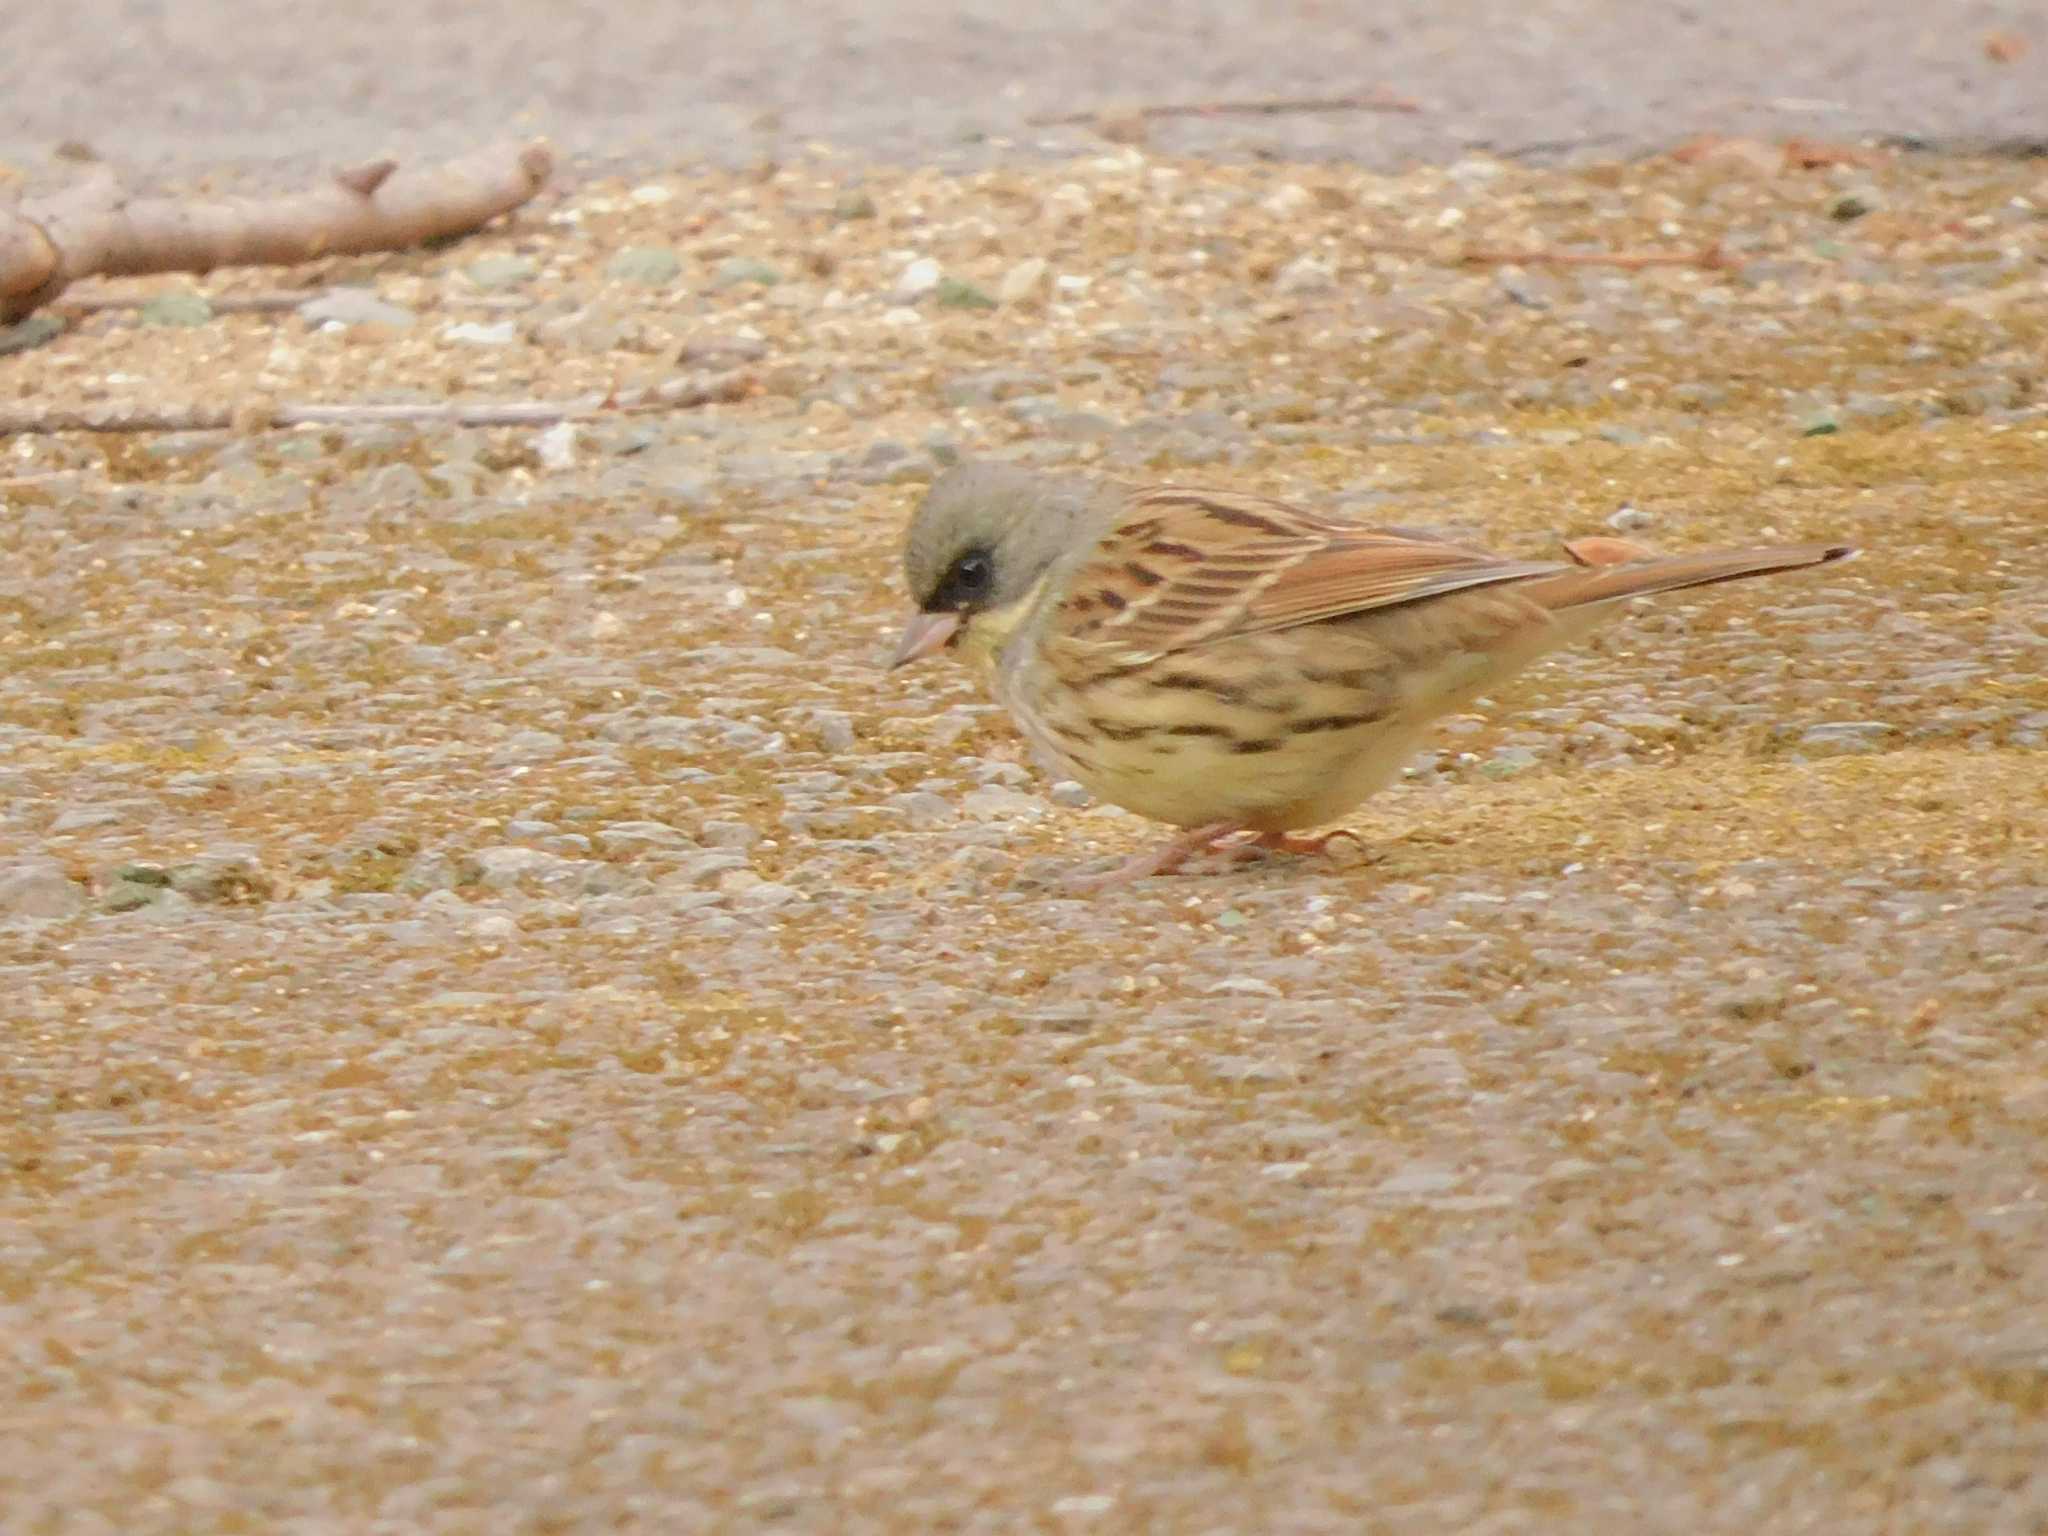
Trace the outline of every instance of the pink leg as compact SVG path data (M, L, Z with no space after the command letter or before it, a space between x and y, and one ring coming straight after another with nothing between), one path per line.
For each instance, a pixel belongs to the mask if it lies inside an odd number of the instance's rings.
M1190 857L1242 829L1241 823L1217 822L1190 829L1164 844L1133 857L1122 864L1104 873L1070 877L1066 883L1075 890L1092 891L1114 888L1151 875L1174 871Z

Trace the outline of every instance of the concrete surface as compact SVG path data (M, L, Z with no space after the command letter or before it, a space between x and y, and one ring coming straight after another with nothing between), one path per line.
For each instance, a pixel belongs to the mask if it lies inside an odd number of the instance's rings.
M67 138L137 167L291 166L310 158L453 148L510 131L546 131L574 155L648 167L707 157L732 163L811 139L894 161L970 160L1013 144L1071 150L1091 142L1084 130L1029 130L1028 115L1140 103L1397 89L1424 104L1418 115L1299 116L1170 125L1156 141L1168 150L1350 157L1387 168L1483 148L1520 154L1641 151L1702 131L1835 136L1893 133L1952 147L2048 140L2048 18L2022 0L1687 4L1672 0L1393 0L1380 4L1198 0L1161 9L1132 1L1047 0L1040 5L765 1L747 6L592 0L366 0L315 9L283 0L99 0L63 5L12 6L0 60L0 157L30 165ZM1986 54L1994 32L2029 45L2010 63Z

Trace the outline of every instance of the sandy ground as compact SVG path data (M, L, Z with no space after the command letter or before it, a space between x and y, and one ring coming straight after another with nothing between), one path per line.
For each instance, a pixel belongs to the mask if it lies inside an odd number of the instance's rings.
M573 154L649 168L705 157L738 164L814 140L905 163L982 161L1017 146L1072 150L1082 132L1030 130L1026 117L1113 105L1345 93L1391 87L1425 106L1419 116L1296 117L1174 125L1162 141L1177 152L1337 156L1386 170L1484 147L1503 154L1636 153L1702 131L1843 136L1896 133L1957 147L2048 138L2048 38L2039 7L2020 0L1680 4L1680 0L1412 0L1346 5L1327 0L1203 0L1162 8L1132 0L1051 0L1038 4L762 0L744 6L599 0L358 0L323 8L317 28L291 0L84 1L12 6L0 62L0 157L30 163L67 138L130 166L273 165L458 149L508 133L548 132ZM1993 34L2031 45L2010 63L1986 57Z
M1800 170L1770 152L1546 169L1478 157L1402 173L1094 146L1083 158L949 175L854 154L570 183L473 242L309 271L319 312L210 314L190 296L275 290L273 274L134 284L155 309L101 311L0 362L0 404L531 398L682 376L740 382L737 402L555 430L345 429L0 441L0 1528L15 1532L1113 1531L1244 1532L2041 1531L2048 1511L2048 560L2042 530L2048 185L2024 161L1905 155ZM1453 722L1407 780L1360 813L1361 852L1151 881L1106 901L1059 887L1157 834L1044 779L958 668L878 669L902 610L895 542L921 483L958 452L1270 490L1531 553L1610 524L1665 547L1826 537L1867 547L1851 566L1662 603L1543 670L1514 702ZM205 162L306 58L383 90L448 68L433 15L384 68L247 15L248 97L193 90L175 161ZM1674 255L1642 269L1464 261L1477 248ZM675 150L751 152L703 115ZM467 63L483 82L512 76L510 49ZM763 78L805 79L801 45ZM332 128L281 131L287 157ZM1091 98L1089 75L1033 99Z

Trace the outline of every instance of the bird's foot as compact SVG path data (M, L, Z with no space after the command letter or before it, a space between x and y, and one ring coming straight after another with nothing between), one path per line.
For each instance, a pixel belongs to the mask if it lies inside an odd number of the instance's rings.
M1217 822L1191 829L1104 872L1071 877L1066 883L1070 889L1087 892L1116 888L1153 875L1175 872L1198 854L1214 853L1234 864L1253 860L1266 853L1324 854L1335 839L1346 838L1362 847L1363 841L1356 832L1341 828L1311 836L1278 830L1243 836L1247 829L1235 822Z
M1306 855L1325 854L1336 839L1347 839L1362 849L1365 841L1357 832L1347 828L1338 828L1318 834L1301 834L1290 832L1263 832L1237 846L1250 850Z
M1092 892L1119 887L1149 876L1176 871L1193 855L1222 846L1221 851L1234 852L1234 846L1225 841L1243 830L1239 822L1217 822L1189 829L1167 842L1137 855L1105 872L1070 877L1066 883L1073 891Z

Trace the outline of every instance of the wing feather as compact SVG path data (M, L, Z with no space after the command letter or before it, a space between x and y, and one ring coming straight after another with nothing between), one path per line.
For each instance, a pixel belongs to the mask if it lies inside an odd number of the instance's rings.
M1119 520L1074 582L1064 617L1072 639L1113 646L1129 654L1167 655L1228 635L1292 628L1458 591L1576 569L1558 562L1509 560L1426 535L1370 529L1315 514L1285 502L1231 493L1163 487L1132 493Z

